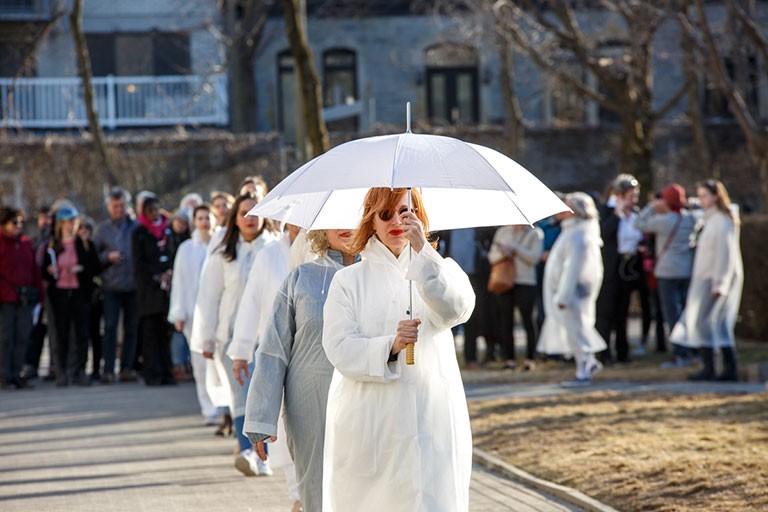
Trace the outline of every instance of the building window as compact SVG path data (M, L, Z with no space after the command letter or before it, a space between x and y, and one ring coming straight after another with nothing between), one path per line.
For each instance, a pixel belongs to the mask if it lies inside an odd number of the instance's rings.
M590 124L594 121L595 106L573 85L560 79L554 74L544 74L544 95L542 105L542 117L546 125L555 126L568 126ZM578 78L584 84L590 86L593 76L579 63L574 59L563 56L557 59L557 68L572 77Z
M345 49L334 49L323 52L323 98L325 107L344 104L349 105L355 103L357 99L356 56L354 51Z
M756 57L753 55L746 58L743 67L739 71L731 58L724 59L724 66L729 79L736 84L741 85L740 89L749 110L756 115L759 111L759 82L758 63ZM715 83L708 82L705 87L703 100L704 106L703 110L706 117L710 118L733 119L734 115L731 111L726 97Z
M478 122L479 118L478 52L475 48L457 44L440 44L427 49L425 54L428 116L434 123L465 123L474 124Z
M191 73L189 36L185 33L152 32L154 33L123 33L113 34L91 33L86 36L94 76L149 76L182 75Z
M284 134L286 142L295 142L296 114L296 86L294 68L294 60L289 49L279 53L277 57L278 95L278 128Z

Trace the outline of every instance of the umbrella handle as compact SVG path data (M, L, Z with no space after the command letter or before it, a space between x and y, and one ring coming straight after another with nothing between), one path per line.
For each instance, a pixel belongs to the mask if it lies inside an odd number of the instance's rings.
M414 365L415 362L414 357L415 356L414 343L408 343L405 348L406 350L406 365Z

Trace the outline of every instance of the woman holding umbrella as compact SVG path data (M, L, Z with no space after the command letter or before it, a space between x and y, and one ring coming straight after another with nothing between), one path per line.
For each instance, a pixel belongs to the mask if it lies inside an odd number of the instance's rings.
M323 346L330 362L335 368L329 389L323 467L323 511L334 512L365 509L371 511L448 511L467 510L471 469L472 441L466 402L450 328L468 320L476 301L468 277L453 260L442 258L428 241L428 217L417 189L412 192L413 208L409 208L405 189L373 188L365 196L362 219L349 250L362 255L363 262L337 271L329 290L324 309ZM407 367L401 352L408 343L417 343L418 362ZM411 304L408 279L414 281Z

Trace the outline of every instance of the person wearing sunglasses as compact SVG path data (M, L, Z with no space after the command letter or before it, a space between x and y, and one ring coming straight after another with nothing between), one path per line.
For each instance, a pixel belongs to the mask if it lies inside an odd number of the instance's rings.
M4 389L31 387L21 375L26 349L33 323L33 310L40 305L43 295L41 274L35 258L35 250L29 237L23 234L24 220L21 210L11 207L1 207L0 212L0 385Z
M323 346L334 370L328 394L323 475L323 510L327 512L358 511L467 510L471 469L472 444L468 413L451 328L468 320L476 302L469 278L454 260L442 258L428 240L428 218L420 194L414 189L410 208L406 189L372 188L363 202L363 215L349 250L361 254L362 262L339 270L332 281L324 309ZM408 365L403 351L408 343L415 343L415 364Z

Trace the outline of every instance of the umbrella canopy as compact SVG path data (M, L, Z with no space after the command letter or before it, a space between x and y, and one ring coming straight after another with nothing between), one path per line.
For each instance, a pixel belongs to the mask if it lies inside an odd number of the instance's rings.
M419 188L430 220L429 230L436 230L499 225L528 224L568 209L557 196L531 173L516 162L495 150L449 137L406 132L402 134L363 138L340 145L306 163L278 184L249 214L291 223L308 229L355 228L361 218L363 198L370 187L405 188Z

